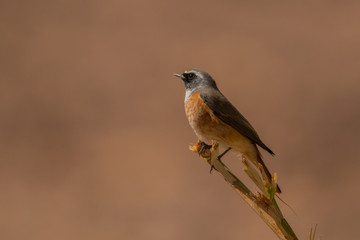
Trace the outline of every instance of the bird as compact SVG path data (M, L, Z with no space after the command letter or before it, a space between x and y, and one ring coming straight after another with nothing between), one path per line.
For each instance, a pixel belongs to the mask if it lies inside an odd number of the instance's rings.
M180 74L175 73L174 76L181 78L185 85L185 98L184 103L186 115L190 125L201 142L206 145L210 144L212 140L218 142L221 147L226 149L223 153L219 155L219 158L223 156L230 150L240 154L251 161L256 166L261 165L269 182L272 182L272 176L265 164L258 148L258 146L274 156L274 152L266 145L262 141L252 125L248 121L230 102L219 90L215 81L209 73L196 68L192 68ZM277 186L277 192L281 193L279 186Z

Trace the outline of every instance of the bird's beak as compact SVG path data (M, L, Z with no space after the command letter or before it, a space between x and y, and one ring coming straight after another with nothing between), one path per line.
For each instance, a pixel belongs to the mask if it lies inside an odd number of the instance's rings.
M173 73L173 75L182 79L184 79L184 75L175 73L174 75Z

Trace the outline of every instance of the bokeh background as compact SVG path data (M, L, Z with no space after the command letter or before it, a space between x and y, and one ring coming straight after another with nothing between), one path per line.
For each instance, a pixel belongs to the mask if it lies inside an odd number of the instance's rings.
M209 166L187 147L197 140L186 120L183 108L184 84L172 75L193 66L211 72L221 90L255 127L263 140L277 155L273 157L263 153L271 172L276 172L283 192L282 197L296 212L281 204L284 214L300 239L306 239L311 227L318 223L318 235L322 239L357 239L360 219L359 193L360 141L360 29L359 2L343 1L175 1L117 1L109 0L15 1L1 0L0 5L0 113L0 238L5 240L82 239L277 239L275 235L218 174L209 174ZM245 182L249 183L235 154L229 154L224 159Z

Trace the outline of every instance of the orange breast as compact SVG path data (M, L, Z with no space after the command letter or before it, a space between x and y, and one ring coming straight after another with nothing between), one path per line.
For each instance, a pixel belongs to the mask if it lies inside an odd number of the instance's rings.
M212 121L213 115L211 112L210 108L204 103L200 96L200 93L195 93L190 96L188 100L186 101L185 106L186 115L190 123L191 126L196 125L196 126L200 125L207 124Z
M193 93L189 98L185 104L186 115L188 119L191 126L200 139L208 139L221 141L226 142L230 139L232 134L233 136L235 130L231 127L227 125L219 119L212 113L210 109L203 101L200 96L200 93Z
M191 95L185 104L186 115L188 119L191 126L200 140L207 142L211 140L215 140L221 143L225 143L226 145L230 146L235 150L240 150L244 152L248 151L242 147L250 144L250 141L236 130L222 121L213 114L211 110L203 101L200 96L200 93L196 93Z

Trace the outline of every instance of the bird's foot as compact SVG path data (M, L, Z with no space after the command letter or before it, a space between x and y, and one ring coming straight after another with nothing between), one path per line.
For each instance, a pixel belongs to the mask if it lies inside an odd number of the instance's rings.
M213 147L210 145L206 144L206 143L201 141L200 144L201 145L200 149L198 153L200 154L198 155L203 155L201 154L205 153L206 150L209 150Z

